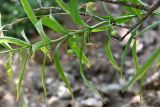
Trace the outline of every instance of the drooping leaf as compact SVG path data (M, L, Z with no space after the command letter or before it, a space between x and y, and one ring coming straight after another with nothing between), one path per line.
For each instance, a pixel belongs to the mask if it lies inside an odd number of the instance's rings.
M142 31L137 35L141 35L145 32L154 28L155 28L155 27L160 25L160 20L158 21L157 21L154 23L153 23L145 28L144 27L143 31Z
M50 16L51 17L44 16L44 18L43 16L41 20L43 25L48 27L57 32L64 34L68 34L67 28L66 30L62 25L61 26L59 22L57 22L55 18Z
M19 52L19 56L20 64L22 62L23 52L24 54L24 49L21 49Z
M11 79L13 75L12 66L12 53L13 52L9 53L9 57L8 60L5 65L7 72L7 76L8 74L9 79Z
M49 38L45 33L43 29L43 27L41 21L38 21L38 20L35 15L29 3L28 4L28 0L21 0L21 2L26 13L30 20L37 30L41 37L44 41L49 41L50 39Z
M133 58L136 71L138 72L139 68L138 57L137 56L136 47L137 43L136 45L136 40L134 40L132 51Z
M42 41L46 43L51 42L51 40L46 34L44 31L41 20L37 22L35 26L42 39ZM46 51L48 52L48 49L49 51L51 47L50 44L46 44L45 46L41 48L42 51L45 55ZM51 58L52 57L48 54L47 55L50 60Z
M47 53L44 57L42 66L41 75L42 83L44 94L47 100L47 95L45 81L45 66L47 55Z
M61 43L59 43L56 48L54 52L54 64L59 75L66 85L70 93L70 94L74 100L74 98L73 93L69 82L66 76L65 75L60 63L59 58L58 48L59 48Z
M84 46L82 46L82 48L80 49L80 51L79 51L80 53L79 54L80 54L79 61L80 62L80 74L83 80L84 80L84 82L93 92L97 94L104 103L105 102L101 95L91 81L91 82L86 78L86 76L84 75L84 72L83 72L83 57L82 56L83 55L83 48L84 48ZM83 44L84 45L84 44Z
M44 31L41 20L39 21L35 24L35 26L43 41L44 40L46 42L50 41L49 37L48 37Z
M2 26L2 22L1 21L2 21L1 17L2 19L1 14L0 12L0 36L0 37L4 37L4 35L3 30L4 26ZM8 49L12 49L10 45L7 43L3 43L5 44L0 44L2 45L6 48Z
M6 43L10 43L24 47L31 47L29 46L31 45L26 42L22 41L22 40L11 37L0 37L0 44Z
M134 37L136 32L134 30L132 33L131 31L131 36L128 41L122 54L121 61L121 69L123 73L124 68L124 64L128 51L132 41Z
M129 82L125 88L126 89L130 86L134 84L137 80L143 76L144 76L144 74L148 72L148 69L151 65L160 55L160 48L157 48L145 62L139 69L138 73L137 71L136 73L133 77Z
M26 54L23 64L21 68L20 73L18 80L17 93L17 100L19 100L20 95L21 91L21 87L22 81L24 78L25 68L27 63L28 57L29 59L29 54L27 52L27 56Z
M68 42L71 49L73 50L77 57L80 57L80 49L77 44L78 43L74 42L75 41L71 38L70 37ZM84 62L89 69L90 67L90 62L87 57L86 57L84 53L82 54L82 58L83 64Z
M116 62L113 56L112 52L110 48L110 31L107 32L106 43L106 55L110 62L113 66L113 67L119 71L121 71L121 70L119 66Z
M23 29L21 32L22 36L27 43L30 44L30 43Z

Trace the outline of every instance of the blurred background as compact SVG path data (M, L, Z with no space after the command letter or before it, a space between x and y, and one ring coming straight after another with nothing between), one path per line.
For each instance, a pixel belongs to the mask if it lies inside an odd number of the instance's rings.
M22 65L19 61L19 55L17 52L13 57L13 62L12 69L14 74L12 80L9 80L7 76L6 71L4 64L6 62L8 55L6 54L1 54L0 57L0 107L160 107L160 68L157 73L153 73L156 63L152 66L144 83L143 88L143 97L141 101L138 93L139 91L139 87L138 83L127 91L123 92L122 93L122 89L131 78L135 72L132 59L131 48L130 49L125 62L125 66L124 79L121 78L119 74L111 65L107 59L105 53L105 42L106 32L100 33L93 33L91 39L93 43L97 45L97 47L88 46L85 51L91 63L91 68L89 69L84 67L84 71L88 79L92 81L107 103L104 104L96 94L86 86L81 77L79 73L79 63L77 58L73 56L68 56L66 53L67 47L64 43L60 50L60 55L61 63L66 74L71 84L75 98L75 103L72 99L69 94L68 90L65 85L59 77L52 63L48 60L45 68L46 78L47 96L48 100L46 101L43 92L43 88L41 82L41 65L43 58L43 54L39 52L36 53L34 60L30 60L27 64L26 69L24 80L22 85L23 89L20 101L16 101L16 87L20 70ZM151 55L155 48L160 46L160 28L159 26L145 33L143 37L139 37L137 46L138 50L139 62L140 64L144 63L147 58ZM21 5L20 0L0 0L0 12L2 16L2 25L9 24L21 18L26 17L26 15ZM14 26L4 33L6 36L10 36L14 37L21 38L20 32L24 29L29 39L33 43L39 40L39 36L32 25L29 21L28 21ZM120 63L121 54L125 47L128 40L127 37L124 41L120 42L113 39L111 41L111 48L115 58L118 63ZM42 6L46 7L51 6L57 6L54 0L42 0L42 2L39 0L27 0L34 9ZM117 5L105 4L108 9L115 17L126 12L125 8L123 8ZM57 20L62 24L68 28L79 28L75 26L68 16L56 16ZM106 16L108 15L104 10L102 2L95 1L94 6L96 7L95 14L100 15ZM158 17L149 17L144 23L141 28L144 28L160 18ZM60 35L54 32L49 29L45 28L46 32L50 38L54 38ZM115 28L115 29L119 36L123 36L127 31L127 29L121 28ZM91 24L97 23L97 22L89 17L83 17L84 20ZM93 0L79 0L81 4L91 1L93 2ZM150 5L155 1L147 0L143 0ZM136 21L134 18L133 23L128 23L128 26L132 24Z

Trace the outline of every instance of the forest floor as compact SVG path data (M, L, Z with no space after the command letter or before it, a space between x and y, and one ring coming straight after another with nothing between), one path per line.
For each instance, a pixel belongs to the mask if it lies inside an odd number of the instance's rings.
M6 56L1 56L0 61L0 107L22 107L22 103L25 102L27 106L24 105L23 107L160 107L160 69L155 73L153 73L155 67L155 63L151 68L143 85L143 94L141 100L139 94L139 87L138 83L123 93L122 90L129 80L134 75L135 71L133 67L133 61L132 57L131 50L129 50L125 63L124 79L122 79L118 72L114 69L107 59L105 51L105 33L94 33L91 39L98 47L92 47L88 46L85 51L91 63L91 68L89 69L84 66L84 71L88 79L93 82L98 91L100 92L106 102L104 104L96 94L86 86L81 77L79 71L79 63L77 59L73 56L69 56L66 54L66 46L63 46L60 50L60 54L61 63L65 72L65 73L69 80L75 97L75 101L71 98L69 93L65 85L59 77L52 63L48 62L45 68L46 78L47 98L47 102L45 99L41 82L41 64L43 55L41 53L37 53L35 57L35 61L31 60L27 63L25 75L22 87L23 89L20 101L16 101L16 85L18 78L19 72L21 67L21 63L19 61L19 56L17 53L13 58L13 63L12 68L14 72L14 76L13 80L8 80L6 75L6 71L4 65L5 59L6 61ZM149 57L156 47L160 47L160 27L158 27L145 33L143 37L139 37L137 46L138 50L138 56L141 65ZM116 60L120 63L120 58L123 50L127 40L126 38L122 43L113 39L112 38L111 47L112 51ZM127 30L121 28L117 28L119 35L123 35ZM144 26L149 25L155 19L149 18L144 24ZM115 11L119 10L117 6L113 7ZM49 31L48 32L49 35L53 35L53 32ZM73 26L68 23L67 24L69 26Z

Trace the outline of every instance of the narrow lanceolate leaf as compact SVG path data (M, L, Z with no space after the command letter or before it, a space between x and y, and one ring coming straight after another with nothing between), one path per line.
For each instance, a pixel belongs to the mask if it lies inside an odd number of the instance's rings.
M46 34L45 33L43 29L43 27L41 21L38 21L38 20L33 12L32 8L31 7L28 2L28 0L21 0L21 2L26 13L32 23L36 28L38 32L43 40L48 41L50 40Z
M65 12L69 14L70 12L70 8L62 1L64 0L55 0Z
M68 32L66 28L65 28L61 25L60 24L54 17L50 16L51 17L44 16L44 18L43 16L41 20L43 25L48 27L49 28L50 28L55 31L63 34L68 34Z
M155 28L155 27L160 25L160 20L156 22L143 29L144 30L140 32L139 35L141 35L145 32L154 28Z
M11 79L13 74L12 71L11 65L8 61L5 65L7 72L7 76L8 74L9 79Z
M147 71L149 70L150 66L146 69L146 73L142 75L144 76L141 77L139 88L140 90L139 95L140 93L140 98L142 98L143 88L143 84L147 75Z
M35 25L38 21L38 20L34 14L32 9L28 2L28 0L21 0L21 2L26 13L33 25Z
M144 74L148 72L148 69L151 65L160 55L160 48L157 48L145 62L139 69L137 73L136 71L136 73L133 77L129 82L125 89L126 89L130 86L134 84L137 80L143 76L144 76Z
M28 57L29 59L29 54L27 54L24 60L23 64L21 68L20 74L18 80L17 93L17 100L19 100L20 95L21 91L21 87L22 81L24 78L25 68L27 63Z
M22 40L11 37L0 37L0 44L6 43L10 43L21 46L26 47L31 47L29 46L31 45L26 42L22 41Z
M0 12L0 36L3 37L4 37L3 30L2 22L1 21L2 21L1 17L1 13ZM7 43L3 43L5 44L2 44L5 48L12 49L10 45Z
M70 14L74 22L77 24L83 25L83 21L81 19L80 14L78 8L78 0L70 0L69 4L70 10Z
M42 80L42 84L45 97L47 98L47 95L45 81L45 66L47 55L47 53L44 57L43 61L41 74Z
M42 41L46 43L51 42L51 40L46 34L44 31L41 20L37 22L35 26L42 39ZM46 44L45 46L41 48L42 51L45 55L46 52L44 51L48 51L51 47L50 48L50 44ZM49 58L50 60L51 58L51 57L48 53L47 55ZM32 47L32 51L33 49L35 47ZM36 49L35 48L35 50L36 50Z
M80 57L80 49L77 44L78 43L76 43L71 40L69 40L69 45L72 50L73 50L77 57ZM87 57L86 57L84 53L82 55L82 62L85 63L88 68L90 68L90 62Z
M9 56L9 58L5 65L7 72L7 76L8 74L9 79L11 79L13 74L12 71L11 64L12 66L12 53L10 53Z
M134 40L133 48L132 49L132 53L135 67L135 68L138 73L139 68L138 57L137 56L136 47L137 43L136 45L136 40Z
M83 63L82 65L83 61L82 57L83 53L83 47L80 51L80 55L79 59L80 65L80 74L86 85L95 93L100 97L103 102L105 102L101 95L93 84L93 83L88 80L84 74L83 69Z
M103 26L103 27L96 28L90 31L93 32L102 32L107 30L111 27L107 26Z
M113 66L113 67L119 71L121 71L120 67L119 66L116 62L113 56L112 52L110 48L110 32L108 32L106 39L106 55L110 62Z
M43 40L47 42L48 41L50 41L49 37L48 37L44 31L41 20L39 21L35 24L35 26L42 39Z
M69 91L71 96L73 97L71 98L74 98L72 90L69 82L65 75L60 63L59 58L58 47L59 49L60 44L61 43L59 43L56 48L54 54L54 64L58 73L61 78L65 83Z
M131 36L128 41L122 54L121 61L121 70L123 73L124 65L124 64L128 51L132 41L135 35L135 31L134 30L131 34Z
M27 43L30 44L30 43L23 29L21 32L22 36Z
M24 49L21 49L19 52L19 56L20 64L22 62L23 52L24 54Z
M136 50L137 46L135 38L134 41L132 51L133 59L136 72L140 71L139 70L139 66L137 54ZM145 79L147 73L145 73L141 78L139 86L140 92L139 91L140 97L142 97L143 87L143 83ZM147 70L148 70L148 69L147 68Z
M155 74L156 70L157 72L160 67L160 55L157 59L156 63L158 64L156 64L153 74L154 72Z

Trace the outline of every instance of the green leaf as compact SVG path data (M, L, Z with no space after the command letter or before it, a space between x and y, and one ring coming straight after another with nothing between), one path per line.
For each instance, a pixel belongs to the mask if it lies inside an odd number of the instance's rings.
M5 65L7 72L7 76L8 74L9 79L11 79L13 74L12 72L11 65L8 61Z
M13 75L12 70L12 65L11 67L12 63L12 53L9 53L9 58L5 65L7 72L7 76L8 74L9 79L11 79Z
M30 43L23 29L21 32L22 36L27 43L30 44Z
M45 45L59 42L68 37L70 35L66 35L62 37L57 39L52 40L47 42L43 41L39 41L32 45L32 51L34 52L38 50L43 48L44 46L45 48Z
M107 6L105 2L104 1L102 5L105 11L112 19L110 20L114 20L115 18L112 14L107 8Z
M25 11L33 25L35 25L38 21L38 20L34 14L32 9L28 2L28 0L21 0L21 2Z
M22 62L23 52L24 54L24 49L21 49L19 52L19 56L20 64Z
M80 55L79 59L80 65L80 74L82 78L83 79L85 84L95 93L100 97L103 102L105 102L101 95L93 84L93 83L88 80L84 74L83 69L83 63L82 65L83 61L83 56L82 58L83 54L83 46L81 50L80 48Z
M21 46L26 47L31 47L29 46L31 45L26 42L22 41L22 40L11 37L0 37L0 44L6 43L10 43Z
M51 42L38 41L37 43L36 41L36 43L32 45L32 51L35 52L40 49L44 47L45 47L46 44L50 44Z
M111 51L110 46L110 31L107 32L106 43L106 55L110 62L113 66L113 67L119 71L121 71L121 70L119 66L116 62Z
M133 43L132 53L135 67L137 72L139 71L139 66L137 54L136 50L137 46L136 48L137 43L136 45L136 40L134 38L134 45Z
M35 24L35 26L43 41L44 40L46 42L51 40L49 38L44 31L41 20L39 21Z
M21 69L18 81L17 92L17 100L19 100L20 95L21 91L21 87L22 81L24 78L25 67L27 63L28 57L29 59L29 54L27 54L25 58L22 66Z
M62 1L64 0L55 0L61 7L65 12L69 14L70 12L70 8Z
M74 52L77 56L78 57L80 57L80 49L77 44L78 43L74 42L75 41L71 38L69 38L69 42L68 42L70 47ZM89 69L90 67L90 62L87 57L86 57L84 53L82 54L82 58L83 64L84 62Z
M60 47L61 41L57 46L54 52L54 64L58 73L61 78L65 83L70 93L70 94L74 100L74 98L73 93L69 82L65 75L60 63L59 58L58 48Z
M70 10L70 14L73 20L76 24L84 25L84 23L81 18L80 15L78 8L78 0L70 0L69 4Z
M160 55L157 59L155 68L153 74L157 71L158 71L158 70L160 67Z
M124 9L131 13L133 13L137 15L137 16L141 16L141 12L142 14L141 10L134 8L126 6L124 6ZM139 4L140 2L136 0L131 0L129 1L133 4ZM124 2L128 2L128 0L123 0Z
M143 84L147 75L147 71L141 78L139 88L140 90L139 95L140 93L140 98L142 98L143 88ZM145 70L148 71L150 67L150 66Z
M25 11L33 25L34 25L41 37L44 41L49 41L50 39L49 38L45 33L43 29L43 27L41 21L42 20L38 21L38 20L33 12L33 11L27 0L21 0L21 2Z
M105 31L109 29L109 26L105 26L97 28L96 28L90 31L93 32L101 32Z
M134 64L136 71L137 72L139 72L139 66L137 54L136 50L137 46L135 38L134 41L132 51L133 58ZM146 72L141 78L139 87L140 91L139 95L140 93L140 97L142 97L143 87L143 83L147 74ZM148 70L148 69L147 68L147 70Z
M115 18L115 22L118 23L124 23L128 21L137 16L138 15L132 14L127 15L129 14L125 15L123 15Z
M41 20L43 25L48 27L57 32L64 34L68 34L67 28L66 30L62 25L61 26L59 22L57 22L57 21L54 17L50 16L51 17L44 16L44 18L43 16Z
M154 28L155 28L155 27L160 25L160 20L158 21L154 23L153 23L145 28L144 27L143 31L142 31L137 35L141 35L145 32Z
M124 64L128 51L132 41L135 36L136 31L132 31L134 32L131 32L131 36L128 41L122 54L121 61L121 72L123 72L124 68Z
M152 54L145 62L139 69L138 73L137 71L136 73L133 77L129 82L126 87L125 90L130 86L134 84L137 80L143 76L144 76L145 73L148 72L148 69L154 61L155 60L160 56L160 48L157 48Z
M46 34L44 31L41 20L37 22L35 26L43 41L43 42L47 43L52 41L51 40ZM41 48L42 51L45 55L46 51L49 52L48 51L51 47L51 45L50 44L46 44L45 46ZM50 60L51 58L52 57L48 54L47 56L48 56ZM32 49L33 49L33 48L32 47Z
M1 21L2 21L1 17L2 19L1 14L0 12L0 35L2 37L4 37L3 30L4 26L2 26L2 22ZM5 48L12 49L10 45L7 43L3 43L5 44L2 44Z
M43 88L44 94L47 100L47 95L45 81L45 66L46 62L47 54L45 54L43 61L41 73L42 84Z

